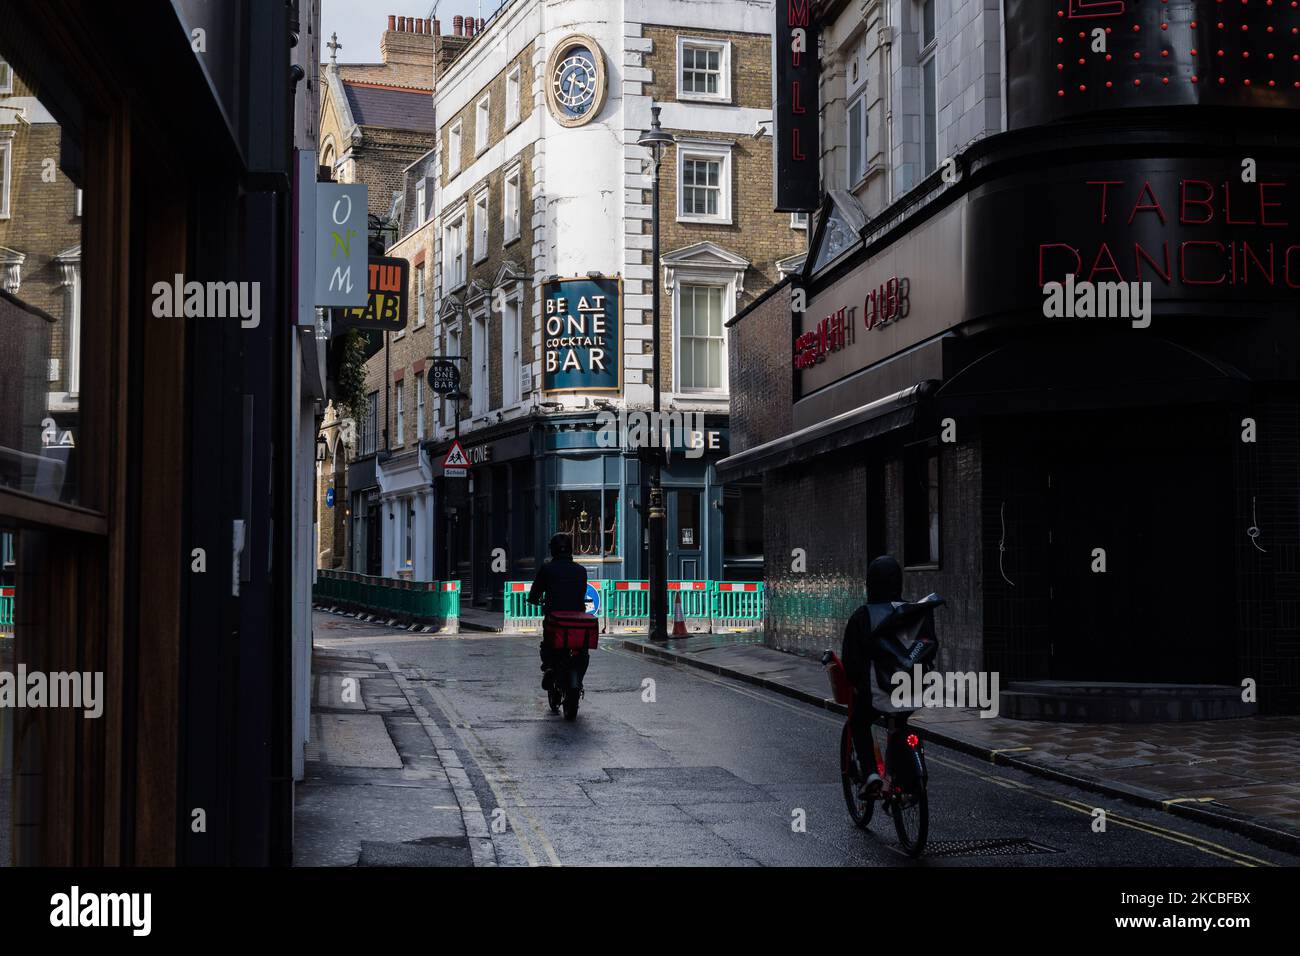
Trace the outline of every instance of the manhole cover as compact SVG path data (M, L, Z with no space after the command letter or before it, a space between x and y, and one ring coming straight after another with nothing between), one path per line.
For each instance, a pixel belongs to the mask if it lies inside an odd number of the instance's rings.
M1003 838L995 839L932 841L927 844L924 855L928 857L985 856L999 856L1041 854L1051 854L1063 852L1055 848L1023 838Z

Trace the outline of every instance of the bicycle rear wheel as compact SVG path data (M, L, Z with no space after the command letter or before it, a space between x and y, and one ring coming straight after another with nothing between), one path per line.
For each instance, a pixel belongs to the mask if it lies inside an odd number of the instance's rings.
M892 802L892 813L896 831L903 850L911 856L918 857L923 853L928 837L928 798L925 780L918 767L912 790L898 795Z
M858 797L858 785L864 777L857 759L850 729L847 722L842 730L840 751L841 755L841 773L843 794L848 811L856 827L863 830L867 827L873 814L875 799Z

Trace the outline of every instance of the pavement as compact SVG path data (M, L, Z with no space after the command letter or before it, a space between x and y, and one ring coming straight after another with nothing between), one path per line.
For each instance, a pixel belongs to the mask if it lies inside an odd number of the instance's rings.
M878 811L866 832L855 829L844 808L837 746L844 719L814 696L813 677L825 681L818 665L762 647L753 635L705 635L649 649L631 637L607 637L593 654L581 711L573 723L551 714L540 689L535 636L497 633L424 634L317 612L314 649L318 684L309 779L299 786L296 840L300 865L442 865L444 855L457 865L946 866L1296 866L1300 857L1256 838L1040 774L946 744L927 727L931 818L930 848L919 862L900 852L891 821ZM360 681L360 700L343 700L343 677Z
M463 601L460 611L460 625L463 630L481 632L499 633L503 631L503 625L504 615L502 611L492 611L467 605Z
M925 729L927 739L975 756L1178 815L1218 825L1282 849L1300 852L1300 717L1264 717L1163 724L1083 724L982 717L974 708L946 708L918 713L911 720ZM625 648L752 683L789 697L842 713L844 709L830 700L826 674L819 662L763 646L761 634L741 635L701 635L653 643L639 635L620 638Z

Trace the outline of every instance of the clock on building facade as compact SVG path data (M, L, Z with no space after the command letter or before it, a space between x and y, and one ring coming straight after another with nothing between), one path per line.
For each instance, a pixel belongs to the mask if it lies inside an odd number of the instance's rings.
M607 82L604 60L599 47L593 39L585 35L573 34L561 41L550 54L547 71L547 99L552 115L562 126L573 127L584 125L597 115L604 102Z

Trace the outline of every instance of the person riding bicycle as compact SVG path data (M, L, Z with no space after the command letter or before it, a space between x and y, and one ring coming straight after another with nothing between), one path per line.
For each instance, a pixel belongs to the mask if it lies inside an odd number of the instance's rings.
M895 557L885 554L869 562L866 579L868 603L858 608L849 619L845 629L841 657L845 671L856 691L851 728L855 750L868 773L859 786L864 796L873 796L879 792L882 782L876 768L875 751L871 728L879 713L872 705L872 685L877 667L889 673L911 668L907 651L898 640L897 632L902 619L899 614L902 591L902 569Z
M567 534L558 532L551 539L549 545L551 560L541 566L527 596L529 603L542 605L545 616L557 611L584 612L586 608L587 573L585 568L573 560L572 538ZM541 668L543 672L542 688L548 690L556 664L555 654L562 653L549 648L544 636L540 645ZM586 673L589 655L585 649L578 653L580 661L580 677Z

